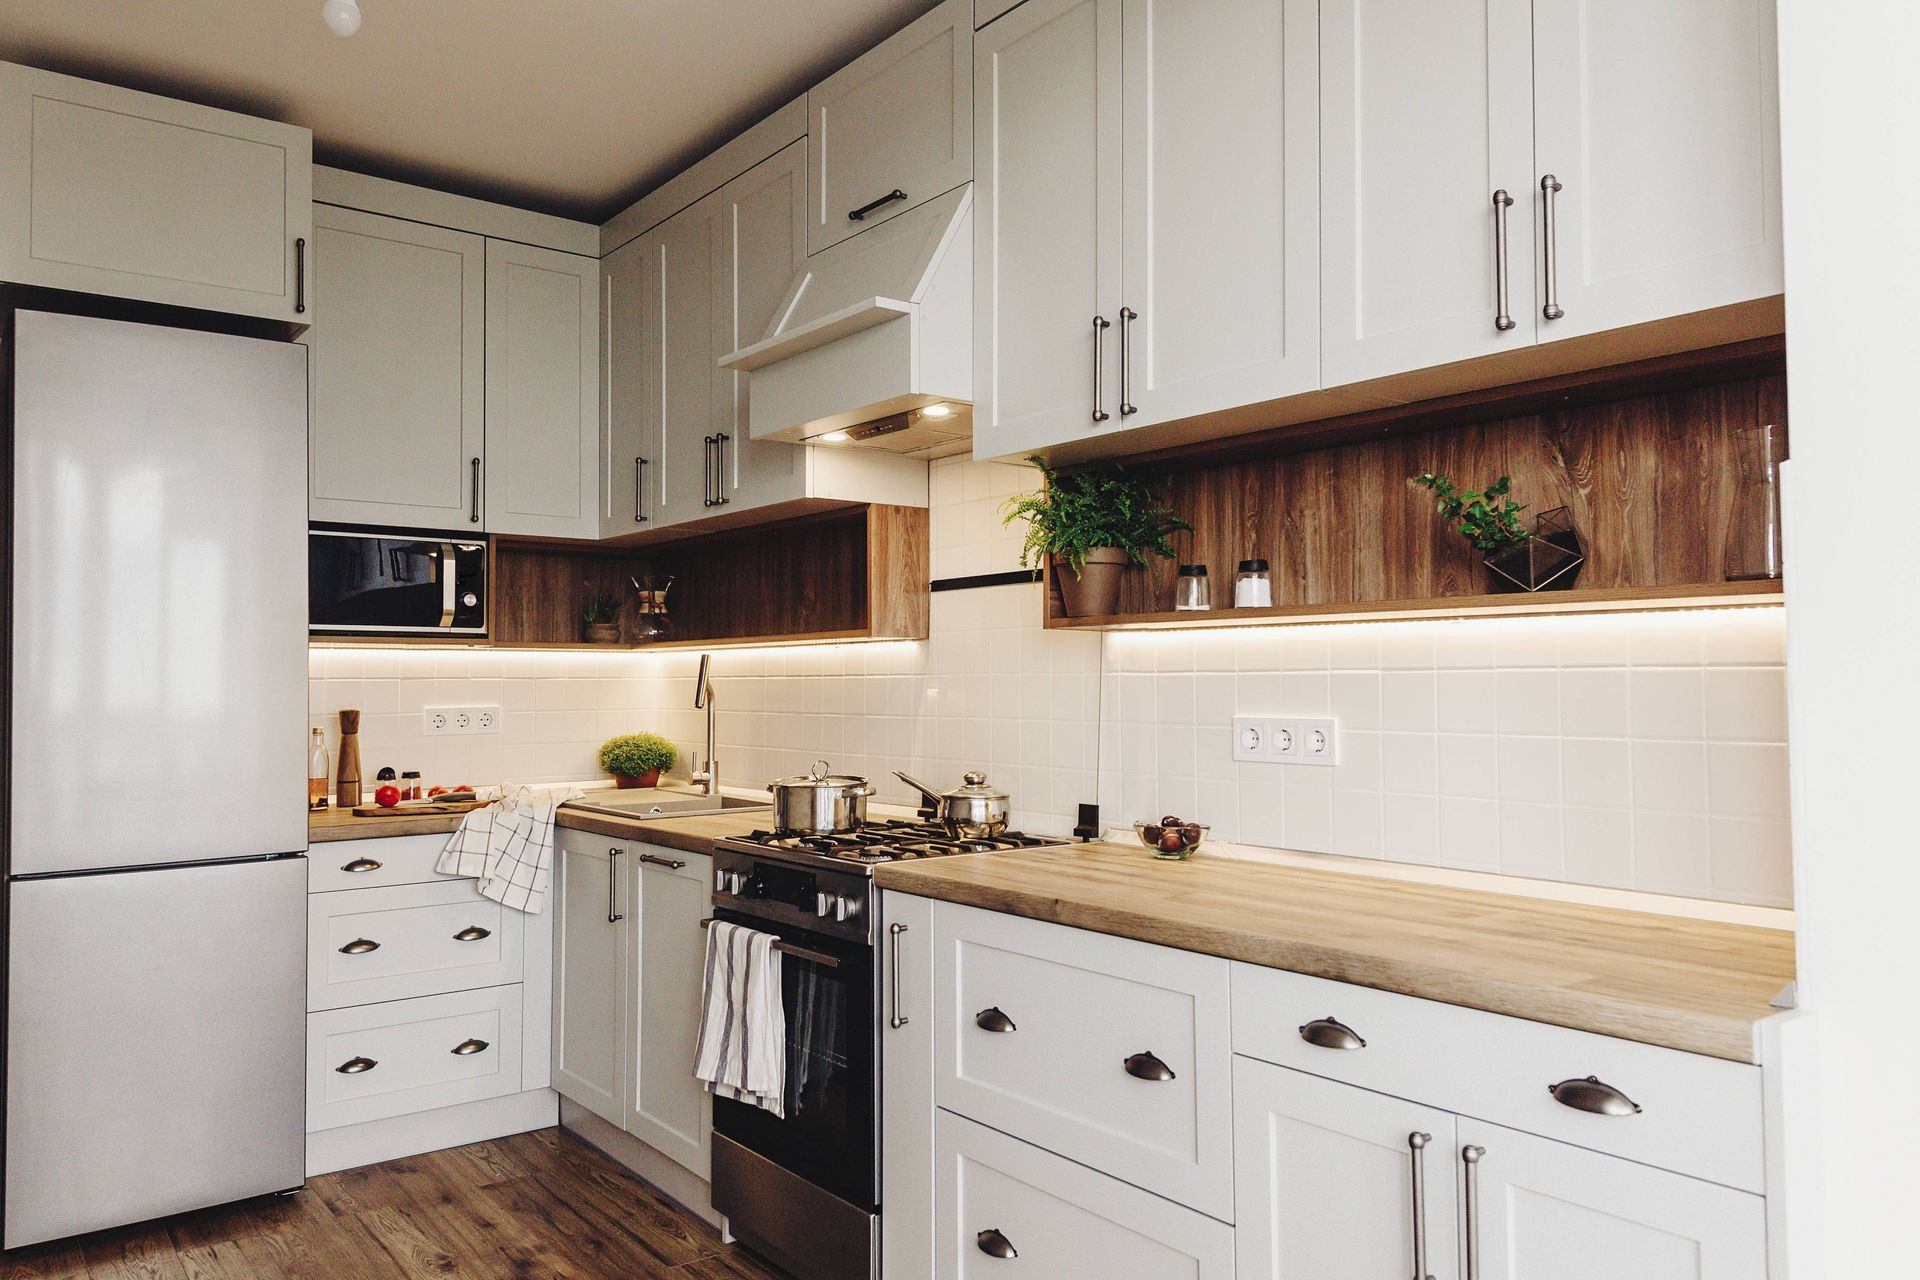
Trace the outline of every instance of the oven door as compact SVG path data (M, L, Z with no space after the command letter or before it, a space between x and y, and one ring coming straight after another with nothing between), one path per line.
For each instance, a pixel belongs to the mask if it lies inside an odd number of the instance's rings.
M808 955L781 951L786 1063L785 1118L733 1099L713 1098L713 1130L870 1214L878 1206L875 984L872 947L782 926L776 930L781 939ZM721 908L714 918L773 933L766 921Z

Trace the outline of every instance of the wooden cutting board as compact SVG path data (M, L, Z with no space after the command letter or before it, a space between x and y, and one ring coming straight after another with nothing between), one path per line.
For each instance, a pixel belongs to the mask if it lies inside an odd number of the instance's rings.
M386 807L375 805L357 806L352 811L353 816L373 818L400 818L407 817L462 814L484 806L491 802L474 800L461 802L410 802Z

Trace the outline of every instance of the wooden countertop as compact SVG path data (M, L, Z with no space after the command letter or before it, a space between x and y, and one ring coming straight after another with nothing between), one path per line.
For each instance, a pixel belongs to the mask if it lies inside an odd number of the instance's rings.
M331 807L323 811L309 813L309 842L315 844L347 840L435 834L450 834L459 827L463 815L451 814L409 815L405 809L397 807L389 813L371 817L355 817L350 810Z
M689 817L625 818L562 807L556 819L559 826L625 840L636 840L689 852L709 854L716 839L746 835L754 830L767 828L771 821L771 809L767 807L732 810L724 813Z
M1790 932L1349 874L1299 869L1200 853L1187 862L1158 861L1136 846L1098 844L950 857L877 867L876 884L889 889L1740 1062L1756 1062L1755 1024L1775 1012L1768 1002L1795 974L1794 938Z

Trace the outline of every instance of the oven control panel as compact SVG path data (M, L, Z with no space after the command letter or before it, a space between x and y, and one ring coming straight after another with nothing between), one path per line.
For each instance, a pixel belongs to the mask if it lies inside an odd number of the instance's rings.
M766 857L717 849L714 856L713 905L777 923L862 943L871 939L870 917L871 879L864 874L796 865Z

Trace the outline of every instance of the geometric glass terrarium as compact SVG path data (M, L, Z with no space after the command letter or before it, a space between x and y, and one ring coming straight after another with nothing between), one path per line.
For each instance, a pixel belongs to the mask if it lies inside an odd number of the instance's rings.
M1483 562L1489 573L1489 586L1493 593L1526 592L1569 589L1573 587L1585 557L1583 544L1565 506L1537 513L1532 533L1526 541L1484 555Z

